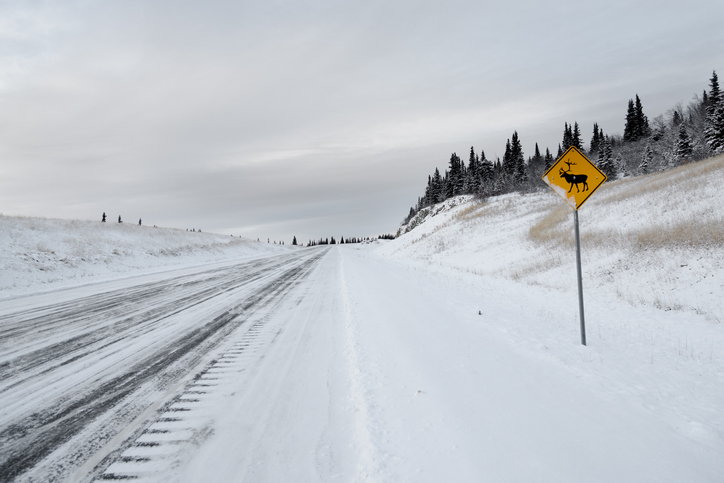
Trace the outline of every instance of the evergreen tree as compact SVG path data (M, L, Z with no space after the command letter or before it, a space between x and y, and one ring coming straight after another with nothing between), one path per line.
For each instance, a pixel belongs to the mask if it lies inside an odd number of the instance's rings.
M577 122L574 122L574 125L571 136L571 145L574 146L581 151L583 151L583 148L581 138L580 130L579 126Z
M653 159L654 154L650 144L647 144L646 148L642 156L641 161L639 165L639 169L642 174L646 174L650 171Z
M493 194L497 195L500 194L504 193L506 189L506 181L504 176L497 176L494 183L493 190Z
M533 163L538 166L542 165L543 161L543 157L542 157L537 143L535 143L535 148L534 155L532 159Z
M443 180L437 167L432 179L431 194L431 204L435 204L445 200L444 199Z
M635 141L636 139L637 128L636 125L636 112L633 100L629 98L628 104L628 108L626 116L626 122L623 137L624 141Z
M448 184L446 191L446 199L457 195L462 194L464 185L464 175L461 161L456 153L452 153L449 163L450 169L449 171Z
M558 159L562 156L564 152L561 146L561 144L560 143L558 147L558 151L557 155L556 160Z
M598 123L594 123L593 128L593 134L591 139L590 144L589 150L591 154L597 153L599 151L599 147L601 142L599 135L599 128L597 124Z
M616 178L616 174L617 170L612 156L612 150L611 146L609 142L604 141L603 145L599 149L597 166L604 172L608 179L612 180Z
M607 136L603 141L603 147L605 159L610 160L611 160L613 156L613 153L612 146L610 141Z
M432 178L429 174L428 177L428 181L425 189L425 193L423 197L423 207L429 206L431 204L431 200L432 194L431 196L432 188Z
M562 146L562 150L561 154L573 145L573 133L571 128L566 122L564 126L564 130Z
M635 102L636 130L636 139L639 139L650 136L651 132L647 116L643 112L642 104L637 93Z
M710 149L716 154L724 151L724 100L719 89L718 78L714 70L710 83L710 90L706 107L706 126L704 132L706 141Z
M545 163L545 171L546 171L552 167L554 161L552 156L548 148L546 148L546 154L544 159Z
M295 235L293 238L292 245L296 246L297 245L297 241Z
M480 184L480 190L488 187L492 188L491 184L492 184L494 177L495 171L493 163L485 158L485 155L483 151L481 151L479 172Z
M686 126L682 123L679 128L679 133L675 148L675 157L679 160L688 160L691 156L693 152L690 139L686 129Z
M515 175L516 170L515 161L512 157L511 148L511 143L509 138L506 142L506 146L505 151L502 162L502 167L504 175L512 179Z
M614 163L617 171L617 178L622 178L626 176L626 169L625 164L622 157L620 153L616 156Z
M515 170L513 174L515 180L519 183L525 182L527 179L527 174L525 168L525 161L521 143L519 139L517 131L515 131L512 137L510 147L511 164L512 164Z
M466 171L464 191L467 195L475 192L478 184L478 158L474 151L473 145L470 149L469 162Z

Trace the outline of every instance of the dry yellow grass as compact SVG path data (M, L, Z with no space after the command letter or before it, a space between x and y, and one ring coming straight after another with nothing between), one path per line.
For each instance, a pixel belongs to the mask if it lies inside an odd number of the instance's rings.
M686 246L695 247L724 246L724 219L700 221L696 220L685 220L669 226L656 226L635 231L630 236L630 242L640 247Z
M646 227L632 228L625 232L611 229L606 230L588 231L581 234L582 241L588 245L609 246L618 246L632 249L673 247L677 246L704 247L724 244L724 217L692 218L669 224L656 224ZM674 169L641 177L615 181L604 185L599 193L603 195L595 201L599 208L635 198L650 197L653 193L674 188L679 192L694 192L706 183L710 182L711 173L724 169L724 155L685 165ZM570 245L573 241L573 231L571 227L571 211L566 205L552 207L544 217L529 229L529 240L541 244L561 244Z
M691 190L700 187L710 173L724 168L724 154L694 163L686 164L670 170L650 174L633 178L629 178L605 183L597 194L604 195L597 199L597 204L615 203L636 197L646 196L675 184L682 190ZM634 190L632 185L636 185Z
M540 243L570 243L572 235L571 231L567 226L571 218L571 209L566 205L561 205L551 209L549 213L538 222L532 226L529 232L530 240Z
M479 203L473 202L467 207L456 214L455 217L465 221L485 215L484 214L484 210L482 210L486 205L485 201Z

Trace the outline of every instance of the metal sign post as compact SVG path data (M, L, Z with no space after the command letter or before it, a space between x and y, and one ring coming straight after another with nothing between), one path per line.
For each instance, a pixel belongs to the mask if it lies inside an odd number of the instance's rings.
M581 257L580 242L579 229L578 210L574 210L575 239L576 245L577 278L578 286L579 309L580 317L581 342L585 347L586 343L585 323L584 310L583 295L582 278Z
M601 171L575 147L570 147L545 173L542 178L574 211L574 225L576 248L577 278L581 337L581 342L585 347L586 341L583 296L581 258L579 227L578 210L596 189L607 179L605 174Z

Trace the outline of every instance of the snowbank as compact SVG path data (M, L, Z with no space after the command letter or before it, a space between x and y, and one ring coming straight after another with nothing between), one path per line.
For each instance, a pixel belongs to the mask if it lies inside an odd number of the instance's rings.
M4 297L35 292L84 281L98 280L124 274L135 274L179 266L198 264L227 259L260 256L289 251L291 247L259 242L236 237L166 228L157 228L132 224L105 223L86 221L0 216L0 276L0 288Z

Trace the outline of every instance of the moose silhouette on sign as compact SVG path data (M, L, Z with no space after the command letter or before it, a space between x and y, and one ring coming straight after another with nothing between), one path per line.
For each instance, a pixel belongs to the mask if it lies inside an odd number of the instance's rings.
M567 181L570 185L568 192L570 193L574 185L576 186L577 192L581 191L578 186L579 184L583 184L583 191L587 191L589 189L587 181L588 176L581 174L570 174L571 167L577 164L567 161L563 162L568 165L567 171L560 167L559 175Z

